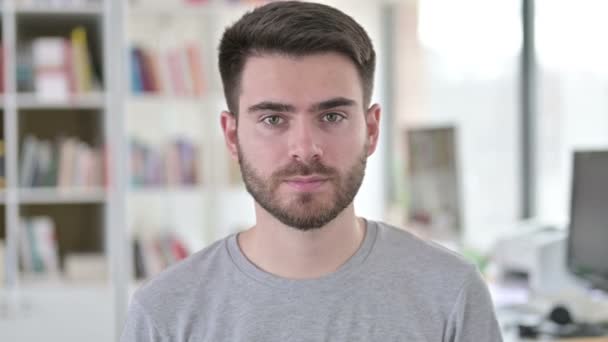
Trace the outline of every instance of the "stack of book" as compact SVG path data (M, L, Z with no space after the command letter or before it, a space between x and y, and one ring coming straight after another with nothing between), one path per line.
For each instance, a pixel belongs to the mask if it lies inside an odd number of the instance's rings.
M86 143L75 138L61 138L55 143L39 139L29 133L23 140L20 170L20 186L25 187L57 187L61 188L80 187L98 187L105 185L105 156L101 149L93 148Z
M179 137L159 148L156 148L134 138L131 139L130 150L131 148L130 159L132 184L135 186L157 186L194 185L198 183L199 177L199 152L195 142L189 141L187 138Z
M32 40L31 45L22 46L19 51L17 80L19 90L24 91L33 89L37 97L42 100L67 100L73 96L101 89L98 79L94 74L88 43L88 38L84 27L76 27L71 32L69 38L59 36L45 37L39 37Z
M190 252L182 241L176 234L169 232L165 232L151 237L143 238L135 238L133 241L133 251L135 275L137 279L147 278L155 275L159 273L167 267L189 256Z
M20 251L20 263L24 272L29 275L33 275L43 277L57 277L59 274L59 256L55 225L52 219L46 216L37 216L39 217L22 218L19 231Z
M150 94L185 97L199 97L203 96L205 89L201 52L199 48L195 43L187 44L183 47L164 51L157 51L139 46L135 46L131 48L131 78L132 92L135 94Z

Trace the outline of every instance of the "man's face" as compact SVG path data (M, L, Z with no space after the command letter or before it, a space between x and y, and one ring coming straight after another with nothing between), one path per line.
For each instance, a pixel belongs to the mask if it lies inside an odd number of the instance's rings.
M238 125L230 114L223 112L222 123L229 149L238 159L246 187L259 205L284 224L298 229L305 230L322 227L350 205L362 182L367 158L376 147L379 109L376 105L365 112L362 102L363 95L359 76L353 62L335 52L301 57L291 57L275 54L249 57L242 73L239 102Z

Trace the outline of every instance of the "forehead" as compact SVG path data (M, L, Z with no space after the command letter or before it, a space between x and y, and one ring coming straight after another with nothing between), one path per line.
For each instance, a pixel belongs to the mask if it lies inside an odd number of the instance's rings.
M359 75L354 63L348 58L337 53L324 53L296 57L279 54L269 54L255 55L248 58L242 72L239 102L239 108L245 108L251 104L263 101L278 101L292 104L297 107L309 105L333 97L344 97L354 99L358 104L362 103L363 92Z

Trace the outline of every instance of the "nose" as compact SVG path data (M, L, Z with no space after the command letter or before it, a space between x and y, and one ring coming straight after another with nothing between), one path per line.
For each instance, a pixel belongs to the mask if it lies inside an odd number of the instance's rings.
M294 159L304 162L307 162L315 159L319 159L322 157L323 153L320 142L320 138L315 125L308 120L296 120L292 125L288 143L289 145L290 156Z

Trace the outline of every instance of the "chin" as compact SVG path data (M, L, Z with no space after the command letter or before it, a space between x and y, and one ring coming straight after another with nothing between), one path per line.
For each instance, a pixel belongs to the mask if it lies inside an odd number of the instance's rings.
M292 197L284 207L286 208L290 208L294 211L297 211L301 209L309 214L311 209L321 210L330 206L336 202L336 197L326 193L316 192L307 192L305 193L299 193Z

